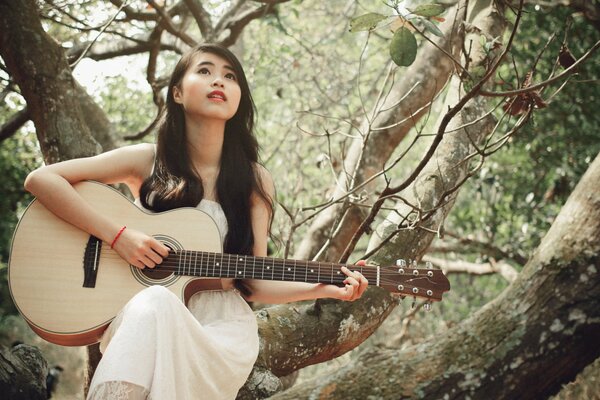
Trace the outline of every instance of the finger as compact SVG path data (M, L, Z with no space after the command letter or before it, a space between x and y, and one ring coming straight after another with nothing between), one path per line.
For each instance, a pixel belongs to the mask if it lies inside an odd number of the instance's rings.
M354 286L347 284L344 288L345 290L343 300L347 301L351 301L353 297L354 293Z
M353 277L350 276L344 280L344 282L346 285L350 285L357 288L359 287L359 283L358 280Z
M342 266L341 269L344 274L350 277L356 277L356 271L352 271L348 268L346 266Z
M129 263L139 269L144 269L145 267L145 265L141 262L139 260L135 260L132 262Z
M365 266L366 264L366 260L359 260L355 265L361 266Z
M355 275L354 276L359 282L362 286L364 284L368 285L368 281L366 277L361 273L357 271L354 271Z
M156 253L153 249L150 249L145 256L151 260L154 264L160 264L163 260L163 259L160 254Z
M153 250L164 258L168 256L169 252L169 248L160 242L156 240L152 243L152 248Z
M149 268L153 268L155 267L156 263L149 258L150 257L144 256L143 257L141 260L141 261L145 266Z
M363 293L364 293L368 286L368 280L365 278L363 277L359 280L360 284L360 285L358 289L358 297L361 297Z

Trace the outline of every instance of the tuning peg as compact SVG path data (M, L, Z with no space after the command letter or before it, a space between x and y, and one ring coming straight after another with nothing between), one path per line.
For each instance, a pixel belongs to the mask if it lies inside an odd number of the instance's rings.
M430 312L432 308L432 304L430 302L425 302L427 303L424 303L423 307L426 311Z
M426 268L429 269L433 269L433 263L432 265L431 261L427 261L426 264Z
M406 261L403 259L397 259L396 261L396 265L400 267L405 267L406 265Z

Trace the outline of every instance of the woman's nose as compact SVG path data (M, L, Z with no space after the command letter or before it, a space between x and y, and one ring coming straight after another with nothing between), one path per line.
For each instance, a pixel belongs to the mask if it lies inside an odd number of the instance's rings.
M217 86L224 87L224 85L223 80L219 77L215 77L214 82L213 80L212 86Z

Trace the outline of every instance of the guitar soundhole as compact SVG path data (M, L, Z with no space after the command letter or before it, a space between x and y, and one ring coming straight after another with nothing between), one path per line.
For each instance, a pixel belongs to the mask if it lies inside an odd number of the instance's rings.
M161 270L159 265L153 269L149 268L146 268L140 271L143 275L150 279L156 280L160 280L164 279L173 274L173 273L174 272L170 271Z
M140 269L133 266L130 266L132 272L135 278L141 283L147 286L158 284L164 286L168 286L177 281L180 278L174 274L173 271L165 270L161 270L160 265L153 268L148 268ZM183 250L182 245L173 238L162 235L154 235L154 238L160 241L172 250ZM162 262L167 264L168 259Z

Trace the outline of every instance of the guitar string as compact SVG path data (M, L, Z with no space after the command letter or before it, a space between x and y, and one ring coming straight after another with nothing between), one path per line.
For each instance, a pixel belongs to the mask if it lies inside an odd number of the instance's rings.
M301 263L305 263L305 265L294 265L294 268L300 267L307 268L310 266L317 268L332 267L340 267L345 266L352 270L357 270L361 268L367 268L376 270L377 266L363 266L355 264L340 264L328 262L309 261L303 260L270 258L266 257L241 255L236 255L232 254L230 258L238 257L243 258L249 256L250 260L255 259L265 266L278 266L276 267L287 266L292 268L289 264L294 262ZM415 268L409 267L385 266L381 266L381 270L397 269L402 268L412 271L416 270L420 272L423 271L431 271L435 273L441 273L440 269ZM179 266L183 256L175 259L167 257L159 266ZM210 263L218 262L223 263L223 256L228 256L228 253L211 253L203 252L202 260L208 253L210 258L215 257L220 257L220 259L212 259ZM101 258L116 260L122 259L117 253L103 255ZM197 257L194 262L190 264L184 260L182 267L189 268L189 266L198 265ZM205 265L209 262L205 260L200 263ZM228 259L225 264L231 263ZM182 253L175 253L176 256Z
M402 274L396 272L384 271L380 271L380 286L388 284L397 289L398 279L387 279L387 277L396 278L400 276L412 279L416 277L432 278L424 275ZM406 296L411 296L423 298L427 298L431 300L435 300L440 299L443 292L439 293L433 287L431 295L424 296L424 293L415 293L411 291L415 288L425 290L423 287L411 285L406 282L402 282L403 288L399 293L400 293ZM187 275L205 277L210 278L215 276L192 274L190 267L181 268L181 266L178 263L170 265L161 264L160 266L164 272L165 271L177 273L182 271L182 275ZM377 272L375 268L364 267L370 268L363 271L363 275L373 284L377 276ZM284 271L278 271L274 270L271 277L271 280L282 280L285 275ZM327 269L325 272L320 274L324 277L323 279L315 282L321 282L326 283ZM338 265L322 265L322 267L328 267L330 274L333 272L331 268ZM330 275L330 280L329 278L330 283L334 283L331 279L331 277L335 278L335 275ZM282 261L301 261L299 260L287 260L279 259ZM309 280L305 279L300 279L301 282L306 282ZM285 281L297 281L299 280L288 279ZM213 254L222 255L222 253L210 253ZM201 268L204 269L208 272L208 268ZM389 269L397 267L386 267ZM281 267L286 266L282 263ZM189 271L189 275L185 273ZM371 279L372 272L374 274ZM231 271L227 268L229 273ZM312 274L315 275L314 271ZM116 258L121 258L117 256Z
M339 271L341 266L345 266L351 270L362 270L362 274L366 277L368 275L377 278L377 267L361 266L350 264L318 263L319 262L289 259L270 259L266 258L263 260L273 260L266 263L263 261L259 261L262 265L263 271L265 267L272 267L274 271L270 274L285 275L286 266L293 275L293 267L297 272L299 268L302 272L310 267L321 270L318 272L310 272L310 274L327 276L333 271ZM213 271L217 266L221 270L226 267L229 273L232 269L237 272L235 265L229 261L219 260L215 259L209 262L206 260L199 262L189 263L181 258L167 261L157 265L164 270L170 270L177 272L180 270L191 272L193 270L198 271L207 270L212 267ZM426 277L420 272L429 271L441 273L441 270L412 268L404 267L410 271L418 270L420 275L414 275L411 273L402 274L394 271L388 271L398 267L380 267L380 280L388 276ZM115 254L114 256L106 255L105 258L116 260L122 258ZM289 266L292 262L309 263L317 263L315 264L310 264ZM220 257L224 253L210 253L209 258L215 255ZM256 269L256 264L254 261L253 266L246 264L246 268L251 268ZM245 267L237 268L238 271ZM259 257L247 256L259 259ZM259 272L261 267L259 264ZM394 280L388 282L394 282Z
M250 257L253 271L250 277L257 277L260 274L263 280L265 276L264 267L272 267L271 280L304 281L309 281L307 270L310 266L319 271L309 273L317 276L316 282L332 282L347 277L339 272L342 265L352 270L360 270L364 277L373 283L377 278L377 267L361 266L350 264L321 263L314 261L260 257L188 250L183 250L176 252L170 252L171 260L167 259L158 266L164 271L180 272L184 275L207 277L214 277L222 276L222 269L227 267L227 271L230 276L232 268L237 273L251 265L246 264L241 269L231 264L231 259L241 258L247 261L246 257ZM416 277L411 273L403 274L388 271L400 267L394 266L392 267L381 267L379 276L380 286L386 284L394 286L398 284L397 276ZM119 255L115 253L106 253L103 257L111 259L120 259ZM442 271L431 269L423 269L403 267L410 271ZM259 274L255 273L256 260L263 264L263 271L259 268ZM192 264L184 259L189 256L195 256L195 260ZM293 279L284 279L286 274L286 266L289 274L292 274ZM215 269L218 265L221 274L215 274ZM300 266L300 274L296 280L296 273ZM418 287L407 285L404 281L403 285L408 288ZM228 262L224 262L224 255L228 255ZM196 262L200 253L200 265ZM212 276L209 272L211 265L213 270ZM305 278L301 280L302 272L304 272ZM294 261L294 271L290 265ZM209 265L208 258L213 258ZM244 270L243 278L247 275ZM416 276L426 277L422 274ZM302 265L296 265L298 261ZM339 274L334 274L335 270ZM238 276L234 274L230 277Z

